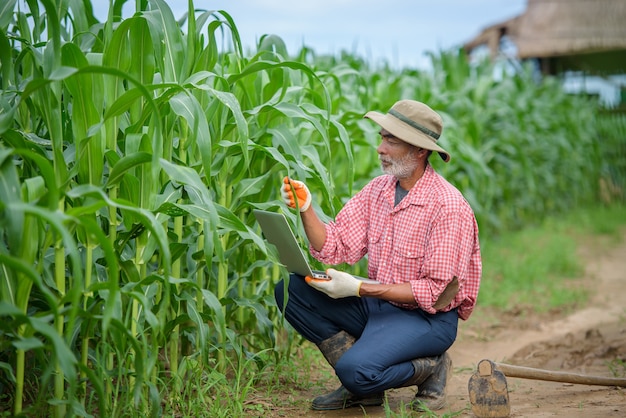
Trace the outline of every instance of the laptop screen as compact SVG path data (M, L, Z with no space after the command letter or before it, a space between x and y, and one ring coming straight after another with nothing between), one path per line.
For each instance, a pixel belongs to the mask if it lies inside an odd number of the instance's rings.
M264 236L268 242L274 245L278 251L280 262L285 265L288 271L304 276L313 276L313 272L310 267L287 221L286 217L282 214L255 209L253 212L262 229Z

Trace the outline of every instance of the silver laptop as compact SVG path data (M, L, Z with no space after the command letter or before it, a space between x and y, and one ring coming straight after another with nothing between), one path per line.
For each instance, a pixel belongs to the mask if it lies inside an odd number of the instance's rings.
M277 248L279 256L280 262L285 265L288 271L303 276L308 276L320 279L329 279L325 272L321 271L312 270L289 225L286 218L283 214L255 209L253 212L262 229L264 237Z

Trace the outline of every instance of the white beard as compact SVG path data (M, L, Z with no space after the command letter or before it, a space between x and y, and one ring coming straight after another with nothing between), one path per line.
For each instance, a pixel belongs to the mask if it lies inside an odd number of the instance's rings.
M386 166L382 165L383 172L394 176L398 179L409 178L418 167L419 163L414 152L409 152L408 154L398 159L380 156L380 162L390 164Z

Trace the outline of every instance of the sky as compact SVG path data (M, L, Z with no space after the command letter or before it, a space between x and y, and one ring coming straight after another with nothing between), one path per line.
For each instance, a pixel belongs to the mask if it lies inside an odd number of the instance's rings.
M224 10L231 15L237 27L246 51L253 50L257 40L264 34L273 34L283 38L290 54L296 54L304 44L317 54L335 54L346 51L364 58L372 65L384 61L393 67L428 68L430 61L426 53L446 50L460 46L475 36L485 27L523 14L528 0L310 0L194 0L195 9L214 10ZM188 9L188 0L166 0L176 18L180 18ZM100 21L106 20L109 1L93 0L94 12ZM131 16L135 1L128 0L124 12L124 17Z

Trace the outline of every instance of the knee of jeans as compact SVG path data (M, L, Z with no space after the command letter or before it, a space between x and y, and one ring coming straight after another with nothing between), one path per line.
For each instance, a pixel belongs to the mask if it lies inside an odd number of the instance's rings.
M371 368L361 363L351 362L343 356L337 363L335 367L335 372L345 388L352 393L358 396L364 396L372 393L371 388L377 379L378 371Z

